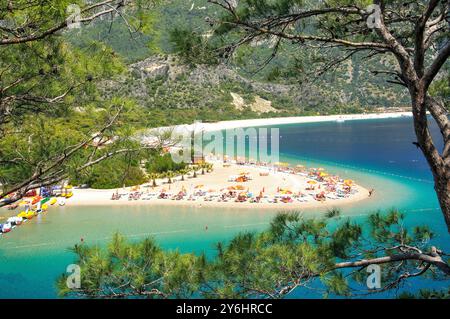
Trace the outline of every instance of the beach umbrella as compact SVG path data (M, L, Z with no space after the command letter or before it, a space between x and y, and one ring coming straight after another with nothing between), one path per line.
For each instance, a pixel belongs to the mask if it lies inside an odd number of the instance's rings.
M230 190L235 190L237 189L233 186L231 186L226 189Z
M350 186L354 183L353 182L352 180L344 180L344 184L345 184L349 186Z
M312 184L317 184L317 182L313 180L311 180L306 183L310 184L314 185Z
M324 171L325 169L321 167L316 170L320 171Z
M195 188L196 189L201 188L205 185L201 184L198 184L200 185L196 185Z

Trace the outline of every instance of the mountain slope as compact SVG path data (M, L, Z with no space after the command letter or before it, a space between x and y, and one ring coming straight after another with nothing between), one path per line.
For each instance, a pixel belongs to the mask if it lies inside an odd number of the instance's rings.
M187 29L196 34L207 34L211 28L205 21L205 17L217 14L216 7L212 7L203 0L189 1L173 0L168 4L160 7L154 14L154 31L149 35L133 35L132 39L120 19L115 20L112 35L108 33L110 22L103 21L83 29L73 42L77 46L87 46L90 41L100 41L110 46L129 63L129 73L120 79L101 83L105 95L119 94L135 99L149 114L151 125L172 124L180 121L184 123L196 120L220 120L255 117L348 113L371 111L380 107L400 107L408 105L408 96L399 88L387 83L372 74L370 70L382 68L389 64L389 60L361 62L361 57L355 56L345 64L317 79L313 78L299 82L306 72L305 68L310 62L308 54L297 50L288 43L283 47L283 51L264 68L258 72L253 72L270 51L266 43L259 43L250 49L250 58L243 59L238 56L228 64L186 65L184 61L174 55L175 48L171 36L172 31Z

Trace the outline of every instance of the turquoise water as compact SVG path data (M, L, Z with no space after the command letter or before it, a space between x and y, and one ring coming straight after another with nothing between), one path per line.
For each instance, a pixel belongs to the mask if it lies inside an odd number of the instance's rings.
M183 252L205 252L212 257L214 253L214 246L218 241L227 240L240 231L265 229L277 211L266 211L178 207L155 206L145 207L115 207L57 208L0 238L0 298L56 298L54 284L55 280L73 260L73 256L68 249L83 238L89 244L105 244L116 230L135 240L153 235L163 247L169 249L178 249ZM294 163L304 163L310 166L322 166L331 171L356 180L363 185L375 189L374 198L345 207L343 214L361 222L369 212L398 207L407 213L407 224L428 224L438 235L434 243L446 251L450 250L450 239L434 193L430 175L423 157L411 143L414 139L411 119L391 119L387 120L355 121L343 123L324 123L280 126L281 142L280 148L282 160ZM405 289L412 290L423 287L424 283L418 279ZM426 287L447 287L448 283L436 282ZM306 296L299 292L295 297L321 297L310 292ZM320 210L304 212L310 215L321 214ZM5 210L0 215L8 214Z

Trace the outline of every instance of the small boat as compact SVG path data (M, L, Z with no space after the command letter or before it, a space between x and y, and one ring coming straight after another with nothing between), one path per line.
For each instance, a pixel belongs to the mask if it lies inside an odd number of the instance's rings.
M31 204L34 205L41 201L42 199L43 198L39 196L35 196L33 199Z
M58 201L58 205L60 206L64 206L66 203L65 199L64 198L60 198Z
M37 213L33 211L29 211L25 216L25 218L30 219L32 219L36 214Z
M72 197L73 196L73 192L72 192L65 194L65 198L67 198L67 199Z
M16 224L17 226L22 224L23 219L22 217L18 217L14 216L15 217L11 217L7 219L7 223L11 223L10 224L15 226Z
M1 231L2 229L2 233L7 233L11 231L12 227L11 223L5 223L7 224L3 224Z
M57 203L57 199L56 198L52 198L49 202L50 205L53 205Z
M43 205L49 202L51 199L50 197L47 197L43 199L40 201L41 206L42 205Z
M23 211L21 212L17 215L17 217L22 218L26 218L27 214L27 212Z

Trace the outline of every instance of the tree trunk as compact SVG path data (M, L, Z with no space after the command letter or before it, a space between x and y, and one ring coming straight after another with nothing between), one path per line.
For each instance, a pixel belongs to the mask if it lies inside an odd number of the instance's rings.
M447 114L443 114L442 108L439 109L435 101L427 96L425 91L421 85L419 85L413 88L410 88L414 121L414 127L417 139L417 143L425 157L429 165L433 175L435 189L439 202L449 232L450 234L450 175L449 160L447 157L447 150L449 146L449 124ZM434 143L428 125L428 121L426 111L430 109L430 112L440 128L445 146L441 156Z
M438 198L442 212L444 215L447 226L447 227L450 234L450 179L449 177L444 175L445 176L435 176L435 188Z

